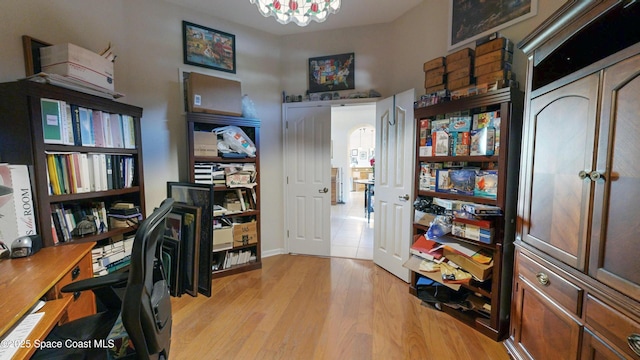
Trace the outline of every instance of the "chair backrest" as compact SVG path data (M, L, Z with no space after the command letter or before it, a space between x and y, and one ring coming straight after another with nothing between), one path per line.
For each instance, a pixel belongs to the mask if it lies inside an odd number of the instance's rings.
M172 208L174 200L168 197L140 225L135 236L131 257L128 282L122 306L122 321L139 359L167 359L170 347L172 318L169 288L162 269L159 255L165 228L165 221Z

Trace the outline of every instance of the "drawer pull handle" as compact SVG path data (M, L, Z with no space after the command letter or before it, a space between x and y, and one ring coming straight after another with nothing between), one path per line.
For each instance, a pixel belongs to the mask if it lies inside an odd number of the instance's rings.
M71 273L72 275L72 280L76 280L77 278L80 274L80 269L77 265L72 271Z
M538 281L541 285L546 286L550 283L548 275L542 272L540 272L536 274L536 277Z
M584 180L585 179L589 177L589 173L586 172L588 171L582 170L581 170L578 175L580 179Z
M629 347L633 350L636 355L640 356L640 334L631 334L627 339Z

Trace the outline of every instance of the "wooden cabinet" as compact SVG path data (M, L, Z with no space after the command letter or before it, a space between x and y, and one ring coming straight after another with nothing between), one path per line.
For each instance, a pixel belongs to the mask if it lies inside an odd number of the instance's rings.
M37 229L43 240L44 246L52 246L66 241L58 236L53 212L57 209L67 209L74 217L73 221L79 221L98 205L104 209L105 225L97 234L81 236L71 236L66 242L107 242L135 232L136 226L121 228L110 228L106 216L106 210L115 202L130 202L140 207L143 217L145 213L144 185L140 128L141 108L114 101L110 99L74 91L52 85L23 80L22 81L0 84L0 126L3 130L0 143L0 158L2 162L28 165L31 169L32 192L34 200ZM50 118L43 118L42 98L65 103L73 109L76 107L98 111L103 114L115 115L118 119L129 118L127 139L128 143L127 147L117 147L116 143L90 146L78 144L72 145L45 143L43 122ZM59 193L52 188L53 180L48 171L51 166L47 162L51 154L59 155L61 159L69 159L69 154L76 154L80 157L94 155L114 160L113 166L86 167L79 163L71 176L76 176L75 171L85 172L92 168L102 172L111 171L111 181L123 181L119 183L112 182L99 189L93 187L97 180L88 174L90 181L85 183L80 191L80 183L76 186L67 181L66 191ZM60 120L65 121L71 114L62 110ZM116 161L120 164L127 164L126 170L116 166ZM74 226L67 225L67 230L72 230ZM72 174L67 167L65 174ZM71 139L78 138L71 134Z
M187 113L187 120L189 181L214 184L214 204L226 208L218 212L214 211L214 225L212 251L212 277L219 277L261 268L260 213L260 161L259 156L260 120L201 113ZM194 134L213 131L228 126L238 127L255 145L255 156L237 157L228 157L215 150L209 154L199 154L195 152ZM229 185L228 174L224 169L230 167L255 173L246 185ZM196 178L195 168L204 167L212 171L206 179ZM223 171L226 175L215 175ZM229 202L233 197L233 205ZM241 203L235 202L236 197Z
M640 359L637 340L640 333L640 243L635 240L640 234L636 224L640 211L640 167L634 159L640 154L639 98L640 94L640 34L637 24L640 13L640 4L624 1L571 1L564 6L519 45L529 56L520 182L516 244L517 249L511 333L505 344L514 358L546 359L550 356L525 343L526 334L540 334L541 342L552 344L554 339L563 339L572 347L558 349L554 358L566 359L615 358ZM527 321L529 314L552 308L573 326L569 329L547 321ZM528 287L543 295L537 298L539 306L525 300ZM539 269L532 269L531 262L541 264Z
M488 312L465 311L443 306L443 310L473 327L485 335L495 340L502 340L508 335L513 259L513 243L515 227L516 190L519 164L520 138L524 98L522 92L513 88L504 88L482 94L421 108L414 109L417 129L416 147L415 179L416 187L414 192L420 198L440 198L445 200L456 200L500 207L503 215L495 218L493 239L490 244L454 236L450 237L461 243L477 246L491 254L494 260L490 276L483 282L472 280L465 288L478 296L489 310ZM496 130L499 135L499 149L494 155L426 156L420 146L421 122L443 118L461 112L470 116L492 112L500 112L500 124ZM497 183L495 197L455 194L426 189L421 183L421 168L435 164L439 167L447 168L446 164L453 162L464 162L469 169L490 169L496 171ZM440 273L427 273L411 271L411 292L417 295L417 280L425 276L441 282ZM416 222L413 226L414 236L428 231L427 225Z

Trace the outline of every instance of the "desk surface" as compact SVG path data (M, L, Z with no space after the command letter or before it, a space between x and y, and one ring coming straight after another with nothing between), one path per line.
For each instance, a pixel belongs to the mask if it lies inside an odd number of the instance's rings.
M66 274L93 248L94 243L70 244L44 248L32 256L24 258L12 259L7 259L0 261L0 309L0 338L25 315L29 309L53 287Z

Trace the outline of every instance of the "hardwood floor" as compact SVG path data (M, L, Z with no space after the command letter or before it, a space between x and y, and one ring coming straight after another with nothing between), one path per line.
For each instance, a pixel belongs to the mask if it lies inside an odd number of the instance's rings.
M212 298L201 296L194 298L187 295L172 300L173 324L170 358L175 359L444 359L509 359L502 344L494 342L454 319L434 309L422 306L417 298L409 294L408 285L368 260L287 255L264 258L262 269L213 280Z

